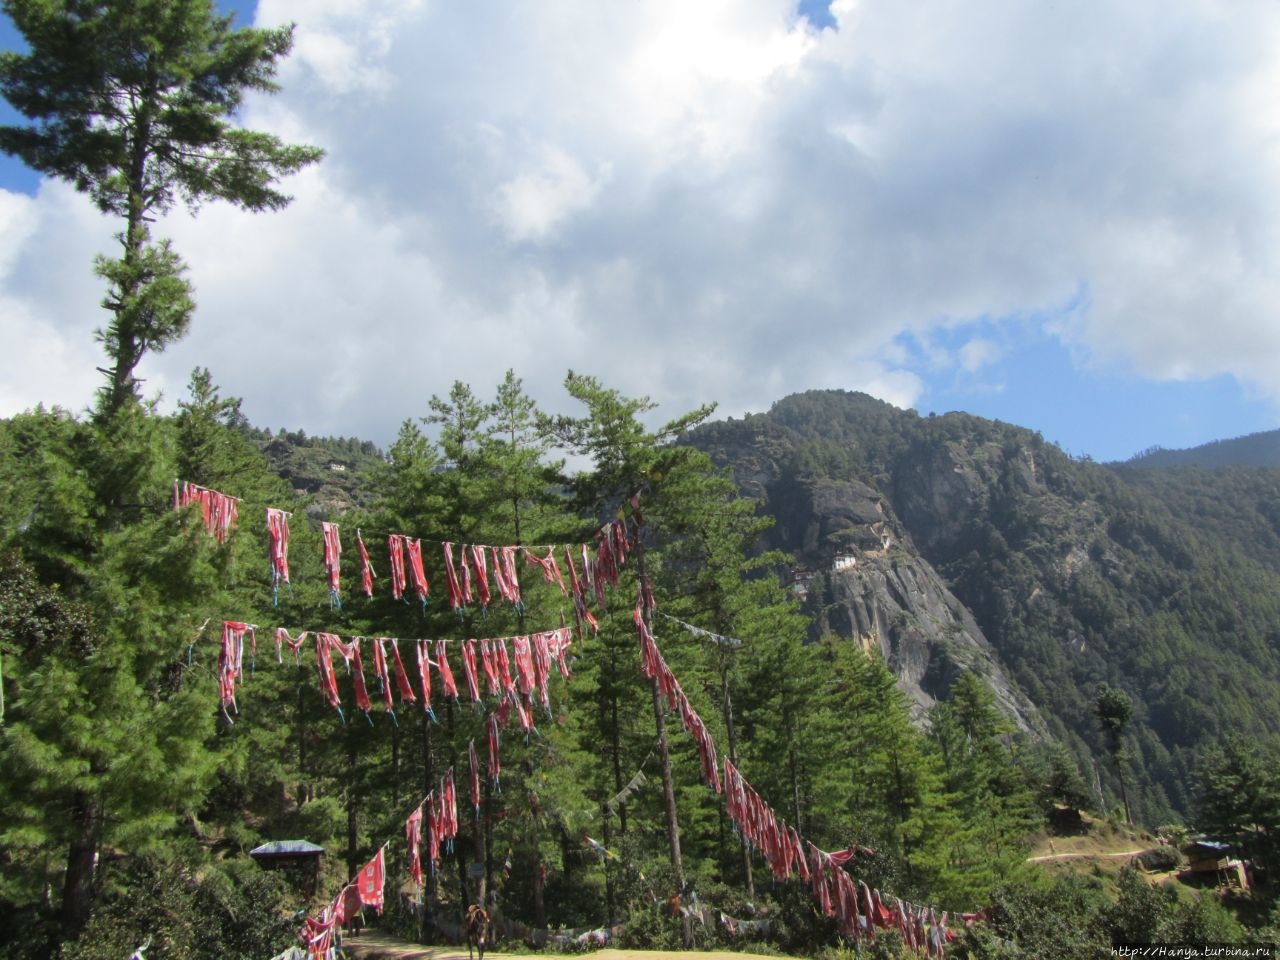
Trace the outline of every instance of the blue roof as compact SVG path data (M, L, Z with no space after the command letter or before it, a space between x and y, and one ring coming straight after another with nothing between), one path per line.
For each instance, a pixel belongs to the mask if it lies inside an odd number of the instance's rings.
M313 854L320 854L324 853L324 848L305 840L283 840L263 844L250 851L249 856L267 856Z

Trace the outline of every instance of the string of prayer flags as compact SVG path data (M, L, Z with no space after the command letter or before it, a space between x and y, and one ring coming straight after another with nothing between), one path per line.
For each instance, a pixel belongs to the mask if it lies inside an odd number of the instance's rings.
M679 625L692 635L704 638L721 646L736 648L742 645L741 639L721 635L698 627L663 613L659 613L663 618Z
M385 844L357 874L354 880L343 887L334 899L313 916L306 919L298 935L309 956L315 960L331 956L337 931L365 907L374 908L379 915L383 912L385 900Z
M677 679L666 663L643 616L642 601L638 601L633 614L641 649L641 670L646 678L656 683L659 693L666 698L669 708L677 711L686 730L694 739L698 747L703 779L719 794L722 788L719 773L719 764L715 744L702 720L689 702Z

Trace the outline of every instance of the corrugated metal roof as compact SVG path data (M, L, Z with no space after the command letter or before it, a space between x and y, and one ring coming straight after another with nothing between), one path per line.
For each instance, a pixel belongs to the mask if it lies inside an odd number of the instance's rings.
M249 856L266 856L316 854L324 853L324 848L305 840L283 840L266 843L250 851Z

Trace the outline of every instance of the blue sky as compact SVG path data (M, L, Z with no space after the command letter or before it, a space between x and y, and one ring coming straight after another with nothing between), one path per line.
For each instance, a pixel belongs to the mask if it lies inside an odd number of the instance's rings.
M1074 455L1119 460L1152 445L1174 448L1280 427L1280 113L1275 104L1280 16L1271 4L1246 0L1226 14L1209 0L1170 7L1134 0L1044 8L1008 0L924 0L918 5L862 0L715 0L608 7L586 0L518 8L493 0L443 7L418 0L218 2L242 24L297 23L296 51L281 68L282 93L246 105L246 123L326 148L326 162L287 185L298 199L285 213L249 216L215 203L157 224L189 262L200 305L190 338L142 367L150 389L173 402L192 367L206 364L256 423L387 440L457 378L487 395L511 367L545 407L562 408L565 370L590 372L627 393L651 395L669 415L710 400L736 416L808 387L862 390L925 413L957 409L1030 427ZM98 299L88 264L111 245L112 226L72 192L0 156L0 334L12 348L0 363L0 416L43 401L83 409L96 385ZM19 44L9 22L0 20L0 47Z

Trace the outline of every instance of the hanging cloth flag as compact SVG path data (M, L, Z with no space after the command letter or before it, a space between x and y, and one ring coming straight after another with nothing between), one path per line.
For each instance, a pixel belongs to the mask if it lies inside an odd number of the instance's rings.
M495 641L488 639L481 639L479 642L482 666L487 683L487 689L490 696L502 696L503 692L498 670L497 656L495 650Z
M289 514L279 509L266 507L266 519L269 536L269 558L272 571L273 603L278 603L278 591L281 583L289 584L288 551L289 535L288 518Z
M397 600L402 599L407 582L404 553L404 545L407 538L402 535L392 534L388 536L388 543L390 559L391 583L393 597Z
M535 683L539 693L539 697L545 709L550 713L549 690L549 679L551 668L551 657L548 642L548 635L545 631L531 635L532 653L532 661Z
M491 547L495 579L501 596L518 609L522 606L521 596L515 559L515 555L518 548L514 546Z
M316 633L316 652L321 691L327 703L342 716L341 703L331 657L331 652L335 644L341 647L340 642L335 635L326 633Z
M528 735L534 728L530 706L530 702L526 696L518 693L513 689L508 692L508 699L515 709L523 732Z
M463 604L469 604L473 602L472 581L470 568L467 563L467 548L464 544L461 548L460 565L460 594Z
M514 661L516 669L516 676L520 692L527 695L535 688L536 678L530 637L526 636L518 636L513 638L514 652Z
M567 658L568 649L572 642L572 633L566 628L562 627L548 635L550 653L556 661L559 672L566 679L571 679Z
M429 588L423 564L421 540L410 540L406 537L404 541L405 549L408 555L409 568L418 597L424 609L428 600Z
M233 621L224 621L222 644L219 661L219 675L220 695L225 715L230 723L230 716L225 712L228 705L233 712L238 712L235 703L235 690L236 680L242 676L243 639L247 632L256 648L256 639L255 628L250 624Z
M477 641L473 639L466 639L462 645L462 649L464 676L470 697L475 704L481 702L481 695L477 670Z
M363 668L360 648L361 638L357 637L352 640L350 645L353 649L352 661L354 665L354 681L356 705L368 718L372 705L368 693Z
M583 838L584 844L590 848L604 860L618 860L617 855L607 849L600 843L584 833Z
M386 712L394 715L391 678L386 656L385 646L387 638L374 638L373 644L375 672L383 698Z
M282 647L287 644L294 655L295 663L300 664L300 649L310 634L307 630L303 632L296 638L292 637L285 627L277 627L275 634L275 645L277 653L277 662L282 664Z
M423 887L424 881L421 863L421 850L423 809L421 803L407 819L405 829L407 842L409 850L409 871L412 881L419 887Z
M323 561L327 573L331 604L334 609L341 609L341 602L339 588L340 569L339 564L341 549L339 526L335 523L326 522L322 521L323 549Z
M485 554L485 547L473 545L464 548L475 575L476 590L482 610L486 610L490 602L491 598Z
M436 653L437 669L440 676L443 694L446 697L450 697L456 701L459 699L456 683L446 656L446 642L442 639L436 641Z
M488 715L489 774L494 786L500 793L500 774L501 770L500 753L500 736L498 714L495 712Z
M308 957L317 959L330 957L335 933L335 928L339 926L335 914L335 909L342 896L340 892L338 900L324 907L318 915L306 919L303 927L298 933L299 938L306 946Z
M362 589L368 598L373 597L374 574L367 548L364 543L359 528L357 534L357 545L361 560L361 577Z
M499 638L492 642L500 678L502 694L509 692L514 693L516 689L511 674L509 654L505 638Z
M416 703L416 698L407 671L403 664L398 647L398 640L390 640L391 645L392 659L391 664L402 703Z
M360 897L363 906L374 908L380 916L383 910L384 898L385 866L384 847L377 852L373 858L357 875L355 881Z
M453 768L451 765L442 781L440 799L440 823L441 837L446 840L448 852L453 852L453 841L456 837L458 832L456 787Z
M567 596L568 592L555 560L555 547L549 547L545 558L539 558L526 548L525 552L527 564L537 566L541 568L546 583L557 583L561 590L563 595Z
M433 722L437 722L431 704L431 679L430 668L432 662L429 657L429 640L419 640L415 643L420 682L423 696L424 711L429 715Z
M481 790L480 767L474 739L469 741L468 752L470 782L469 785L470 799L474 809L475 819L479 821L481 813Z
M445 571L447 600L451 609L456 611L461 609L464 605L462 594L453 554L454 543L444 542L441 547L445 563Z
M588 623L592 628L594 634L598 634L598 623L595 617L587 608L583 584L579 578L573 559L572 548L566 545L564 554L570 582L570 590L574 606L574 615L580 637L585 638L583 623Z

